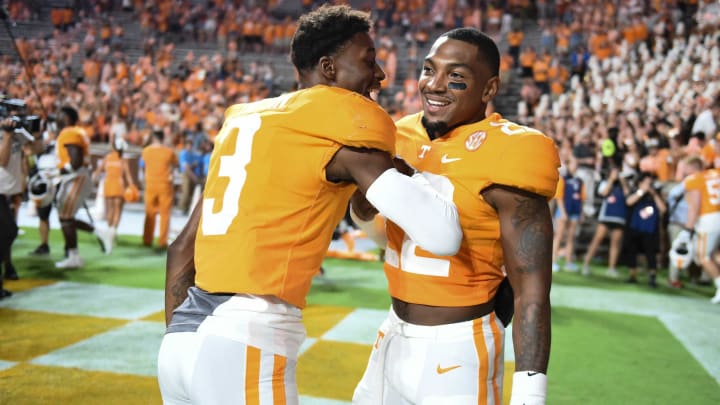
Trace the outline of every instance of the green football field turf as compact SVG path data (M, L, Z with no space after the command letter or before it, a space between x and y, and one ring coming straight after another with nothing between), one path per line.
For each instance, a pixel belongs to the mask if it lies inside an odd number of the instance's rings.
M553 307L553 336L550 369L549 404L720 404L720 386L657 318L559 307ZM111 256L102 256L93 237L80 234L80 251L87 264L84 269L61 271L53 268L52 261L62 259L62 240L59 232L53 232L51 238L52 257L36 258L25 254L37 246L37 235L34 229L25 229L26 234L18 238L14 246L14 262L22 278L49 279L159 289L163 289L165 254L141 247L139 237L120 236L118 245ZM327 275L313 284L308 304L387 309L390 301L386 294L381 264L333 259L326 259ZM637 291L647 294L662 294L670 299L679 296L707 299L712 293L711 287L692 287L674 291L663 285L655 292L643 285L629 285L603 276L603 268L595 266L591 277L586 278L577 274L561 273L553 275L554 285L590 287L606 290Z

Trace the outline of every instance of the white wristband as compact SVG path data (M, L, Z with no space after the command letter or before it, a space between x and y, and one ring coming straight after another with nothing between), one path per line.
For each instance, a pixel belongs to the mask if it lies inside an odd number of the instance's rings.
M513 379L510 405L545 405L546 401L547 385L547 377L544 373L529 371L518 371L513 374Z

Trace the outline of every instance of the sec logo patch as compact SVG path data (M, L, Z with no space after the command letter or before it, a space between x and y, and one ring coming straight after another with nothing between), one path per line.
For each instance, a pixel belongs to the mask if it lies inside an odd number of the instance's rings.
M467 151L475 151L483 144L485 140L487 135L485 131L478 131L469 135L466 140L465 144Z

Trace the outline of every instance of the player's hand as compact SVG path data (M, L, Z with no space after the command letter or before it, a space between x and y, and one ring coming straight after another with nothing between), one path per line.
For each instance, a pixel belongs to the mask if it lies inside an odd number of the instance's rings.
M378 210L370 203L367 200L364 195L360 190L356 190L352 196L350 201L351 205L351 209L353 210L355 215L360 219L364 221L369 221L373 219L376 214L378 214Z
M417 170L409 164L403 159L400 157L396 156L392 158L396 169L400 172L408 176L413 176L416 172L417 174Z

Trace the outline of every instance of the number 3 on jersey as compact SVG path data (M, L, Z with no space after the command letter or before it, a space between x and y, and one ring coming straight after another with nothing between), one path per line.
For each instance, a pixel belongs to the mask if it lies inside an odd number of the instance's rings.
M222 192L222 205L220 211L213 212L215 198L205 198L203 204L202 231L204 235L212 236L225 234L238 213L239 198L247 177L246 166L250 162L253 140L255 135L261 126L261 118L259 114L252 114L234 118L226 122L217 139L217 144L221 146L231 144L229 137L236 137L234 154L221 156L217 176L222 177L228 177L229 179L226 189ZM217 190L210 190L213 194L217 195ZM219 150L218 153L228 153L224 150Z
M450 261L446 259L442 259L433 257L424 257L416 255L417 244L405 234L401 248L400 269L410 273L439 277L448 277L450 269ZM423 173L433 187L444 197L451 200L453 199L454 186L447 177L428 173Z

